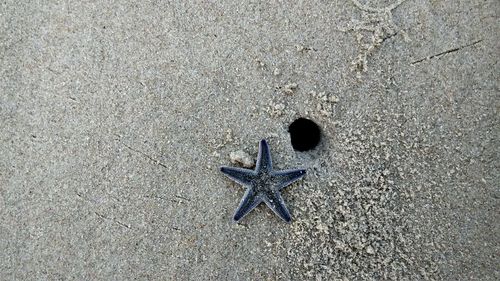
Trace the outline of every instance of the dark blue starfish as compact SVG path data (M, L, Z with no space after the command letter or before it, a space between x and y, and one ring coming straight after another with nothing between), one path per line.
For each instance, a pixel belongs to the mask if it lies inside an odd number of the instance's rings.
M291 222L291 216L279 191L302 177L306 174L306 170L302 169L294 169L279 171L274 171L272 167L272 161L269 146L265 140L261 140L259 147L258 157L255 170L232 167L221 167L221 172L236 182L247 187L246 192L240 203L234 215L233 219L236 223L246 215L262 202L263 202L270 208L280 217L287 222Z

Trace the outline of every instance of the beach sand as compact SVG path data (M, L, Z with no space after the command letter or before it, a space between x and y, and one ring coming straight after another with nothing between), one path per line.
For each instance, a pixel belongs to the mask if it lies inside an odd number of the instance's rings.
M73 279L82 280L387 280L500 280L499 107L499 2L494 0L477 1L275 1L261 4L251 1L175 1L5 1L0 5L0 280ZM255 162L260 139L268 140L276 169L307 168L307 176L284 190L283 197L292 214L292 223L284 223L263 204L237 224L230 220L245 190L218 171L221 165L232 166L230 153L242 155ZM311 119L321 127L321 142L313 151L297 152L291 145L288 125L299 117Z

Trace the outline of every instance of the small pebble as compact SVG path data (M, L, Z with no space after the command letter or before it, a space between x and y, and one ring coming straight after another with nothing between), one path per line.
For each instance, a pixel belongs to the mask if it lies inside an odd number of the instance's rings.
M365 249L368 254L373 255L375 252L372 246L368 245Z
M291 95L295 92L293 91L299 86L295 83L292 83L285 85L283 89L283 92L286 94Z
M243 151L239 150L230 153L230 159L231 163L235 164L239 164L243 166L244 167L249 168L253 166L254 164L254 162L251 156L247 153Z

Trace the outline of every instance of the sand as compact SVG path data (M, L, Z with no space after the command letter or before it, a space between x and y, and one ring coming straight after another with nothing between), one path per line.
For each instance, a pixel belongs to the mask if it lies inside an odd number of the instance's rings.
M500 280L499 77L499 1L443 1L311 1L259 3L244 1L177 1L170 3L159 1L6 1L0 4L0 280L133 280L388 280ZM262 204L237 225L230 221L245 189L222 176L217 167L240 162L247 166L256 158L259 139L268 139L276 169L305 167L308 175L282 193L294 219L287 225ZM322 143L313 151L294 152L286 128L298 117L311 118L322 128Z

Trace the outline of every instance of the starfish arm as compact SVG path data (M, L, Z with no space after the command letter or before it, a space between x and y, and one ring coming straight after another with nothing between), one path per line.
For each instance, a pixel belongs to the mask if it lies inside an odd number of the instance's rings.
M260 170L267 171L271 171L272 169L272 160L270 152L270 148L265 139L260 140L258 156L256 166L256 171L262 171Z
M239 206L235 212L233 219L234 222L238 222L258 205L262 202L262 198L258 197L253 188L248 188L239 205Z
M291 217L290 213L287 208L281 195L279 192L274 192L266 196L268 197L264 199L264 201L269 208L282 219L286 222L289 223L291 222Z
M227 177L240 184L245 185L250 185L252 180L255 176L255 172L253 170L241 168L231 167L226 167L224 166L220 168L220 171L226 175Z
M276 178L277 185L276 189L280 190L301 178L306 174L306 170L304 169L291 169L287 170L284 170L276 172L272 175Z

